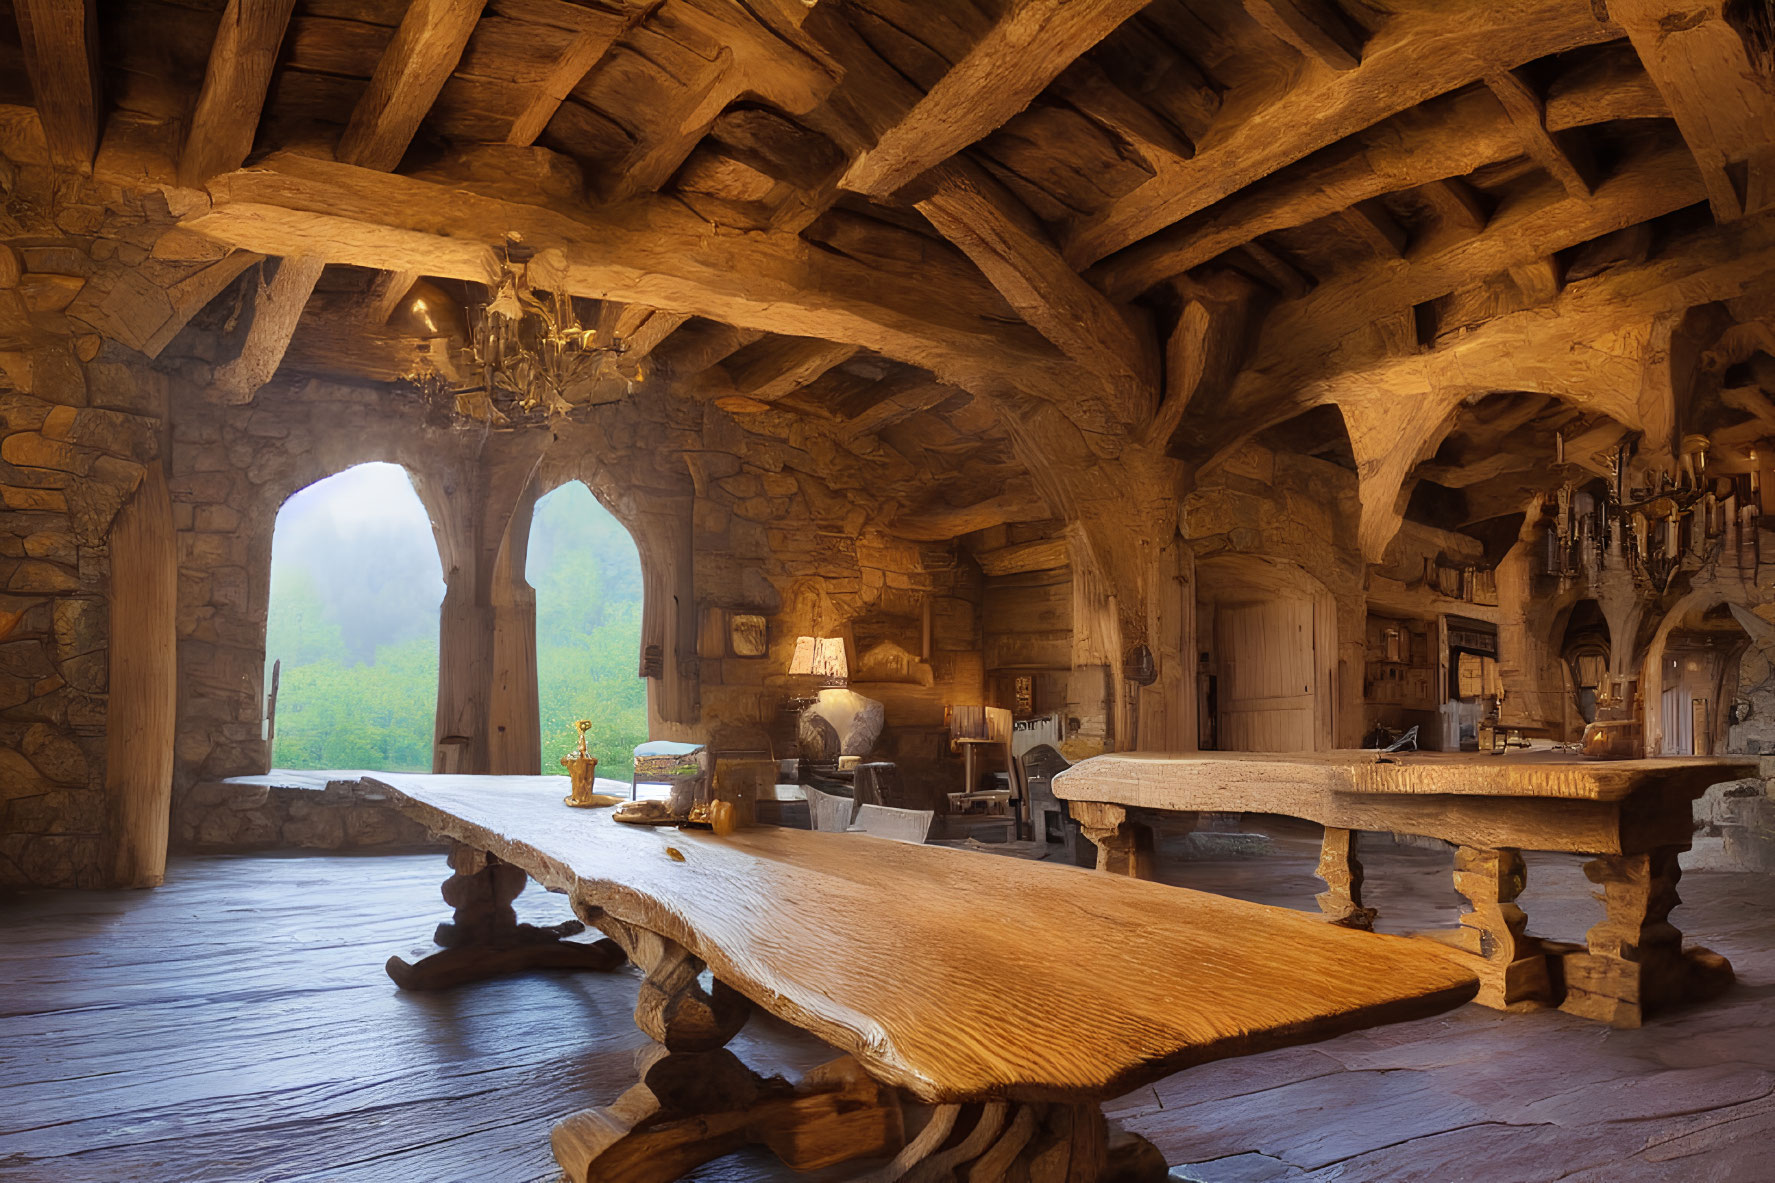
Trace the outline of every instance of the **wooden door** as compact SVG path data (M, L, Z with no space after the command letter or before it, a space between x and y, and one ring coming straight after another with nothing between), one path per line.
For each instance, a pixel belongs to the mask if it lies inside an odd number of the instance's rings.
M1316 721L1314 604L1304 599L1277 599L1258 602L1221 604L1217 614L1218 688L1220 724L1219 748L1226 750L1277 752L1308 751L1315 748Z

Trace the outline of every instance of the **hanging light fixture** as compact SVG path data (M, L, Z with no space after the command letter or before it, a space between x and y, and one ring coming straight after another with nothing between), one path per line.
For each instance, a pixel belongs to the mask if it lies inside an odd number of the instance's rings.
M493 251L488 273L488 299L468 310L466 338L452 359L442 338L424 343L401 382L416 394L458 416L497 425L564 414L593 400L598 386L620 382L628 393L645 376L641 362L625 358L628 343L611 335L602 341L596 328L582 324L558 268L512 233ZM417 297L408 313L428 320L423 297Z

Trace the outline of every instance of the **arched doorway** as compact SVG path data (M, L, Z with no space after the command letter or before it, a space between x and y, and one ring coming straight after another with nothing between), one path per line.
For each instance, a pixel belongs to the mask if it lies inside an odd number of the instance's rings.
M559 758L576 744L575 720L589 719L588 746L600 763L600 774L625 779L633 748L648 739L647 683L637 668L641 641L643 587L639 554L633 537L582 482L570 481L536 501L526 552L525 579L535 589L538 699L542 771L557 772Z
M266 637L267 727L272 767L291 769L431 770L438 680L439 608L445 587L431 520L403 467L379 462L355 466L299 490L281 506L274 526Z

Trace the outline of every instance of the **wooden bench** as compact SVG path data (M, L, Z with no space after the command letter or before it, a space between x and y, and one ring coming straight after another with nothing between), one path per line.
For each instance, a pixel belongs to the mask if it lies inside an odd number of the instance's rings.
M1363 870L1356 851L1360 831L1398 832L1441 839L1455 845L1454 886L1472 907L1454 933L1429 934L1464 951L1481 977L1480 1003L1512 1011L1556 1004L1569 1012L1631 1028L1658 1006L1715 995L1733 982L1729 961L1702 948L1685 950L1668 914L1677 903L1678 854L1690 846L1693 801L1715 783L1755 775L1755 761L1728 757L1595 761L1555 753L1481 754L1336 751L1280 755L1218 752L1113 754L1088 759L1055 776L1052 786L1099 849L1098 868L1138 877L1151 876L1152 824L1158 815L1206 811L1272 813L1314 821L1326 828L1318 874L1328 886L1317 898L1322 910L1339 925L1370 928L1376 913L1362 904ZM1527 935L1527 917L1516 902L1526 883L1522 849L1590 854L1584 873L1601 887L1606 913L1580 948Z
M553 1149L569 1180L667 1180L748 1143L763 1143L794 1169L811 1169L860 1157L891 1159L873 1178L888 1182L918 1167L918 1178L1028 1179L1035 1183L1163 1179L1164 1167L1151 1145L1108 1129L1099 1102L1192 1065L1439 1012L1473 996L1474 974L1435 945L1332 927L1310 915L1075 869L842 834L760 827L718 838L707 832L619 825L604 811L567 810L554 787L528 787L511 778L376 774L398 808L459 843L445 894L453 903L517 891L491 880L516 868L558 893L646 972L634 1018L654 1043L637 1057L641 1081L609 1105L572 1114L554 1127ZM811 1032L846 1054L794 1086L755 1075L724 1048L754 1005ZM486 935L498 970L506 938Z

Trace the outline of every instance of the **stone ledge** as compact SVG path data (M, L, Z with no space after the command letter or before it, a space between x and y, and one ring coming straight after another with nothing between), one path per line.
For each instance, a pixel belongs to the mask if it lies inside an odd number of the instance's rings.
M288 849L405 851L442 848L442 842L417 823L386 804L386 794L364 778L369 774L359 770L273 770L269 773L202 782L174 794L171 847L179 853L206 853Z

